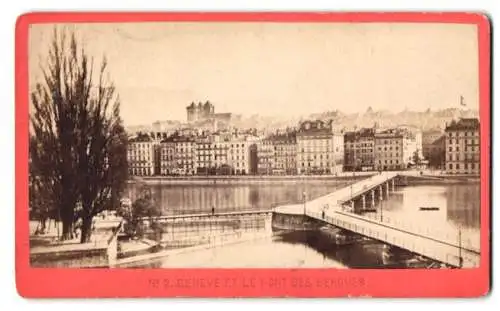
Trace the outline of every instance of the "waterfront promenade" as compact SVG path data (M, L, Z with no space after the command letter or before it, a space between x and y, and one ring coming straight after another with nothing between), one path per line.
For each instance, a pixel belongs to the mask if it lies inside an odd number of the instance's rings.
M63 225L59 222L53 223L49 223L44 234L35 234L39 224L36 222L30 222L30 262L33 267L107 267L116 260L117 252L117 235L124 219L117 217L100 218L96 216L93 226L91 238L87 243L80 243L80 237L76 235L73 239L62 241L59 240Z
M151 185L176 185L197 186L210 185L208 186L227 185L246 185L250 184L261 185L287 184L306 183L313 182L317 183L326 182L349 182L355 180L359 180L375 174L375 172L356 172L355 174L351 173L347 174L331 175L250 175L235 176L237 175L217 176L218 175L209 176L157 176L135 177L127 182L131 184L137 183Z
M304 215L344 229L409 251L452 266L460 267L479 267L480 253L479 247L468 241L460 241L459 234L452 236L439 236L434 228L425 228L413 226L392 221L387 223L382 219L373 219L353 212L354 201L362 197L365 204L363 196L380 188L380 200L384 197L389 197L392 182L397 178L404 178L403 174L396 172L389 172L376 175L348 186L316 199L298 204L284 205L276 207L273 212L286 215ZM381 190L385 184L385 191Z
M334 181L354 181L370 177L379 175L378 171L359 171L355 172L343 172L332 175L199 175L163 176L159 175L147 176L134 176L127 182L131 184L140 183L155 185L187 185L191 186L202 185L218 185L241 184L287 184L311 182ZM441 171L423 170L409 170L407 171L397 171L399 175L420 177L435 181L450 182L459 180L479 178L479 175L468 175L446 174ZM393 172L383 172L387 174Z

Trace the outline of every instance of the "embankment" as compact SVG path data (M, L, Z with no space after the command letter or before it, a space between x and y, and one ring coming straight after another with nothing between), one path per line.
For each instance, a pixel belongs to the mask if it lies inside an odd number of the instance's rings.
M316 182L320 183L329 182L344 182L355 181L367 178L369 176L374 175L374 173L367 174L365 173L356 173L355 175L349 174L345 174L336 176L330 175L318 175L296 176L293 175L287 176L208 176L172 177L160 176L135 178L128 181L130 183L143 183L150 184L173 185L181 185L185 184L194 185L217 185L240 184L276 184L309 182Z

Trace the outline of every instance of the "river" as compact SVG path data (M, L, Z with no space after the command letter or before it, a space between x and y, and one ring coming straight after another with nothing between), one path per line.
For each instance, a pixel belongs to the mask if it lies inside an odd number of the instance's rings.
M184 252L175 255L134 264L133 267L160 267L164 268L183 267L258 268L310 268L319 267L342 268L375 268L404 267L398 258L388 260L384 253L384 245L378 242L366 239L354 244L341 246L334 246L328 243L328 239L316 232L299 232L283 234L272 233L269 217L254 221L252 226L246 226L243 234L246 238L219 246ZM442 234L457 236L460 229L464 245L479 248L480 209L479 202L480 195L479 182L474 182L446 184L441 182L432 184L416 184L398 188L387 200L381 202L382 212L372 213L368 217L381 218L386 222L398 222L432 230ZM331 181L317 182L310 181L290 184L198 186L153 185L151 189L156 202L161 205L164 214L183 214L210 210L212 205L219 211L267 209L276 204L284 203L301 202L304 191L309 199L326 194L346 185L346 181ZM129 194L132 198L136 195L138 186L130 185ZM421 206L440 207L435 211L420 211ZM194 234L210 235L213 231L198 231ZM224 225L218 232L224 231Z

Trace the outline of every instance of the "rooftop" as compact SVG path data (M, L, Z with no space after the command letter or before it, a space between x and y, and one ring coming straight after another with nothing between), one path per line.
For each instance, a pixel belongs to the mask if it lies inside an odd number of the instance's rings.
M174 133L161 141L161 143L180 142L190 142L194 141L193 137L185 135L182 135L177 132Z
M449 124L447 124L445 131L451 131L470 130L479 130L480 124L479 119L475 118L462 118L458 120L459 121L454 120Z
M213 107L213 103L212 105L209 101L204 102L206 103L198 102L196 105L195 102L193 102L185 108L189 109L193 109L197 107L201 108L202 107Z
M149 134L143 133L138 133L137 136L130 138L129 141L130 143L143 142L151 142L152 140L152 139Z
M404 137L414 139L415 137L415 133L414 133L410 130L406 128L389 128L391 129L382 130L375 133L375 137L379 138L383 138L387 137L388 138L402 138Z
M347 140L353 140L361 138L372 137L374 137L376 132L374 128L361 128L361 129L357 131L353 131L345 132L344 137Z
M272 134L266 137L265 140L266 140L279 143L294 142L296 141L297 133L295 132L287 132L289 133Z
M307 121L301 122L299 129L297 133L297 136L304 136L327 135L331 135L333 134L332 127L332 122L334 121L313 120L315 121L309 120Z

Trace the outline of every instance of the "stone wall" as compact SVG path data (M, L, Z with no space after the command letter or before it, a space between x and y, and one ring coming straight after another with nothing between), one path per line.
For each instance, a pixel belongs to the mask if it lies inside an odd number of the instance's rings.
M31 254L30 257L30 262L32 267L43 268L83 268L108 267L108 262L107 247L96 247L90 246L86 248L75 250L70 250L58 251L54 249L52 252L49 248L46 252Z
M119 226L108 241L108 244L106 250L107 265L112 268L115 264L118 256L118 240Z
M83 244L78 243L49 245L43 247L39 247L31 251L30 256L30 263L32 267L44 268L103 268L112 267L116 263L118 248L118 244L117 239L121 222L120 225L111 231L111 235L102 241Z

